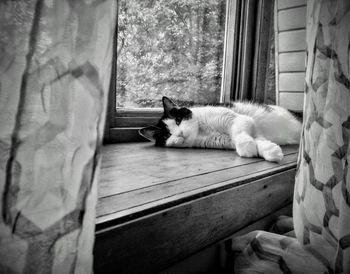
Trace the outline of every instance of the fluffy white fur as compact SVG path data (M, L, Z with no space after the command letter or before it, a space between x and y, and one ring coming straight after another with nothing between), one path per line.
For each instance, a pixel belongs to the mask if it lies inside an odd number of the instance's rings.
M184 119L178 126L173 119L167 119L162 121L167 125L171 135L166 142L166 146L173 147L191 147L212 148L235 149L240 156L245 157L252 157L259 156L269 161L279 161L283 159L283 154L279 145L292 144L298 144L301 130L301 123L294 118L289 112L281 107L275 106L268 106L272 108L270 112L263 107L258 105L238 102L233 109L221 107L203 107L191 108L192 116L188 121Z

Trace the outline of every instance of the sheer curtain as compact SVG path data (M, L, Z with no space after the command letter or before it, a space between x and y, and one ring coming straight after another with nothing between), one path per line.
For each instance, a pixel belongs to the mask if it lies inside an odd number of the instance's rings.
M350 2L346 0L330 1L331 0L319 1L308 1L307 16L307 37L308 53L304 115L304 128L301 140L300 158L297 173L293 209L294 226L297 238L302 245L328 267L338 273L350 273L350 171L349 167L350 155L349 139L350 135L350 78L349 65L350 57L349 53L350 37Z
M293 207L293 227L287 228L288 233L283 235L261 231L254 231L241 237L234 238L229 255L228 268L232 268L237 273L350 273L350 170L349 166L350 156L350 54L350 0L309 0L307 4L307 41L308 49L303 129L295 183ZM286 219L280 219L280 225ZM233 260L234 264L230 265Z
M112 59L112 43L116 17L116 1L110 0L52 0L18 1L1 1L0 6L0 185L1 194L0 215L0 273L92 273L92 251L94 240L96 189L99 160L99 148L101 144Z

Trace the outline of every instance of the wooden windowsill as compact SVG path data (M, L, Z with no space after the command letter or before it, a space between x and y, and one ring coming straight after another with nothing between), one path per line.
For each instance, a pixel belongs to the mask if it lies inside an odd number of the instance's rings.
M157 211L183 202L210 194L283 171L295 166L297 154L297 146L284 147L285 159L279 164L267 162L260 158L241 158L234 151L224 150L158 148L148 142L142 143L107 145L103 147L103 157L100 175L97 214L97 228L108 226L108 222L116 224Z
M172 263L198 250L230 235L236 231L292 203L293 189L298 146L283 146L285 157L281 163L271 163L259 158L241 158L234 151L222 150L155 148L150 142L108 145L104 146L98 196L95 256L95 273L107 270L130 273L141 267L146 267L152 271L158 271Z

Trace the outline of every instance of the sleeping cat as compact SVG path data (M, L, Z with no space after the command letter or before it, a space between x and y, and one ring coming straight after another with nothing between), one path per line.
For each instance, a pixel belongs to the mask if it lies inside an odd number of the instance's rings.
M164 109L163 115L156 125L143 128L139 131L141 135L150 140L154 141L156 146L175 147L192 147L222 149L235 149L238 155L242 157L255 157L259 156L268 161L278 162L283 159L283 153L279 145L292 144L298 144L301 130L301 123L288 111L282 107L271 105L262 105L240 102L235 102L230 108L214 106L196 107L191 108L179 107L167 97L163 97L162 101Z

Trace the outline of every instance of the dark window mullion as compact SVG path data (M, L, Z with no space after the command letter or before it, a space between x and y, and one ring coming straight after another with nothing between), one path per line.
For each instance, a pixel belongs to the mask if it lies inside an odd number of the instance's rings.
M114 127L115 127L114 120L115 122L114 118L116 115L116 88L117 66L117 47L118 25L118 2L120 1L117 1L116 8L116 19L117 17L116 24L113 39L112 65L110 81L109 90L107 101L107 110L106 117L104 134L104 138L103 139L105 143L110 141L111 143L112 139L110 135L110 129Z

